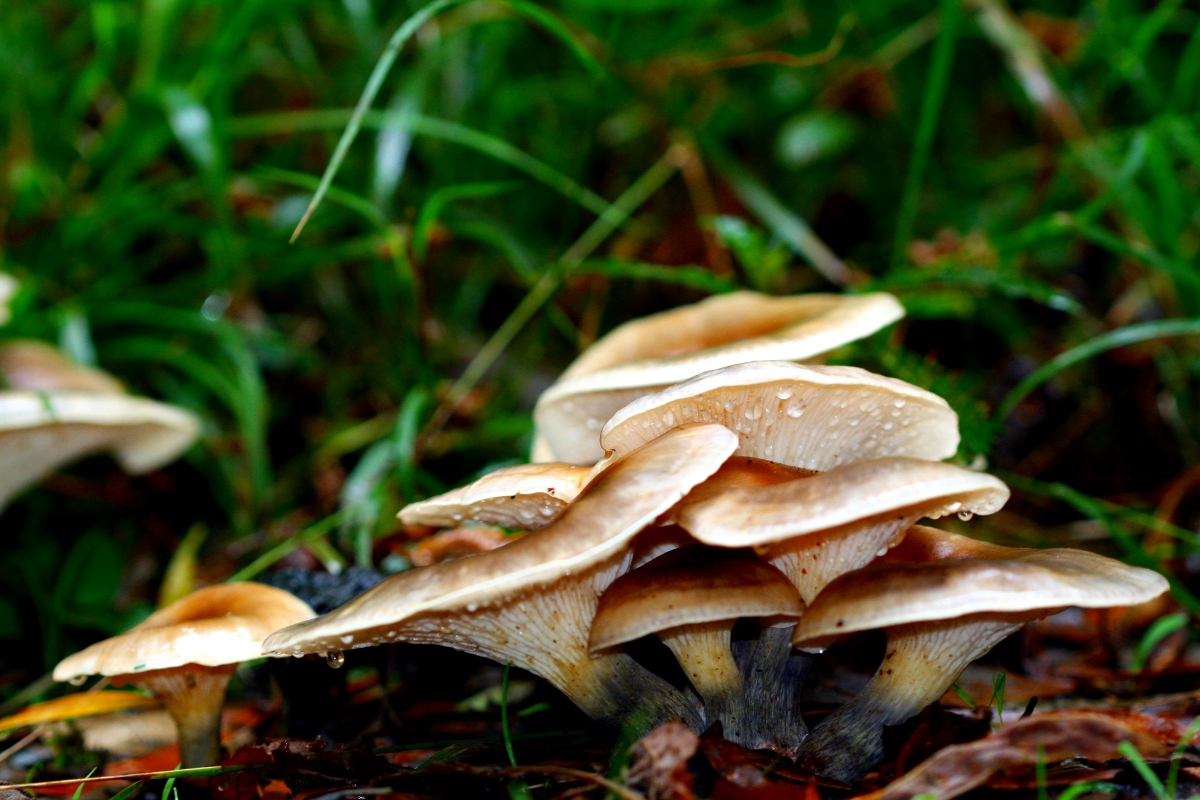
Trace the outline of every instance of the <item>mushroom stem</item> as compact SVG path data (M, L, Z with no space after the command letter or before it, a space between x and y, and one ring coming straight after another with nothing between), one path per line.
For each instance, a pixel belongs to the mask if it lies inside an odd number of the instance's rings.
M796 537L765 546L767 560L786 575L800 593L805 603L809 605L823 588L841 575L865 566L900 540L918 517L889 515L855 522L815 534Z
M895 626L887 629L888 643L883 661L871 680L861 692L821 722L804 742L800 750L801 757L817 774L849 783L883 761L883 727L904 722L944 695L968 664L988 651L998 642L1019 628L1028 617L1017 618L1013 615L971 615L960 618Z
M221 713L227 685L237 665L211 667L189 664L182 668L158 670L130 677L128 682L148 691L160 699L176 724L181 765L184 769L214 765L220 761L220 731Z
M742 679L731 650L731 634L735 619L711 622L682 625L659 633L659 637L675 656L677 661L703 700L706 726L721 720L725 739L742 744L745 719Z
M801 692L813 659L811 655L793 649L791 642L794 625L765 627L756 641L750 642L741 661L746 713L742 744L751 749L768 749L794 759L799 751L800 744L809 733L801 714Z

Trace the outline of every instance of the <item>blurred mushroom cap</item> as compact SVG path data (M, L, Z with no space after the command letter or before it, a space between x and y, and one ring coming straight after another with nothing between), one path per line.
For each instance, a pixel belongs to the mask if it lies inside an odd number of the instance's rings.
M712 371L630 403L612 416L601 432L601 446L616 458L680 424L706 421L724 425L739 434L738 455L764 459L794 467L822 471L859 459L895 456L940 460L955 454L959 440L956 414L941 397L907 383L852 367L811 366L776 361L747 363Z
M684 625L762 617L800 617L804 607L798 591L779 570L747 553L688 553L703 548L689 547L673 551L617 579L602 595L591 629L589 648L594 652L617 646L644 636Z
M539 400L535 412L539 436L536 456L552 456L569 463L591 464L604 456L595 439L602 425L616 411L636 398L707 371L750 361L774 360L805 361L872 333L904 316L903 308L892 295L881 293L854 295L813 294L778 297L743 291L712 297L698 303L628 322L606 335L576 359Z
M215 668L262 657L262 642L273 631L315 616L310 607L286 591L258 583L248 582L211 586L198 590L158 611L127 632L95 644L61 661L54 670L53 679L60 681L91 675L118 676L168 669L192 664Z
M471 483L432 498L410 504L398 513L403 523L441 527L459 526L467 521L515 529L535 530L553 521L580 492L591 472L586 467L550 462L501 468Z
M125 390L118 380L104 371L74 363L59 350L44 342L33 340L14 340L0 346L0 374L3 378L3 387L15 391L42 392L94 392L112 394L123 394Z

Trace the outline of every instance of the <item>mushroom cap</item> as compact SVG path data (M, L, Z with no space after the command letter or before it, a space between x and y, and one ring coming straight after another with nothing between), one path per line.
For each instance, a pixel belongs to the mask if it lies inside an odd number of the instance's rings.
M680 508L692 505L721 496L729 492L739 489L772 486L820 474L814 471L745 456L734 456L724 463L715 474L691 491L680 504Z
M601 597L591 629L589 648L593 653L629 642L644 636L684 625L762 617L800 617L804 605L797 590L780 571L750 554L688 553L702 548L689 547L670 552L645 566L625 574L612 583Z
M199 420L193 415L177 407L143 398L93 392L72 392L54 393L10 391L0 393L0 507L19 492L59 466L92 453L109 451L125 471L137 474L155 469L175 459L192 444L199 431Z
M993 514L1009 499L1009 488L996 477L947 463L902 457L889 457L854 461L808 477L772 485L748 486L694 501L691 494L676 512L677 523L704 544L723 547L743 547L763 545L827 530L861 520L905 511L935 518L958 512Z
M717 368L757 360L801 361L814 357L872 333L904 316L904 309L892 295L881 293L854 295L813 294L778 297L744 291L712 297L698 303L625 323L598 341L571 364L556 383L540 397L534 414L545 452L572 463L593 463L603 456L594 439L604 421L624 405L652 391Z
M210 586L196 591L158 611L125 633L95 644L61 661L54 670L53 679L60 681L91 675L127 675L179 667L190 664L212 667L234 664L261 657L262 641L275 630L313 617L314 613L308 605L284 590L258 583L248 582Z
M736 436L719 425L687 426L606 467L554 523L499 549L394 575L340 608L320 618L279 631L264 642L264 652L279 654L322 652L367 646L384 641L388 632L401 627L406 620L425 612L473 609L548 585L573 573L577 574L625 550L633 537L671 507L694 486L709 476L731 455L736 446Z
M585 467L551 462L547 463L519 465L499 469L471 483L432 498L410 504L401 510L398 515L403 523L438 527L457 526L467 522L475 522L508 528L534 530L552 522L580 492L591 472Z
M1146 603L1169 589L1166 579L1157 573L1085 551L1064 548L1040 549L989 547L987 558L961 557L967 548L952 539L949 548L951 560L918 563L882 560L862 570L844 575L828 585L808 608L794 631L793 644L825 643L829 638L852 632L983 614L1009 615L1040 612L1071 606L1098 608ZM929 540L933 529L923 528L917 536Z
M66 391L123 394L125 389L118 380L104 371L77 364L71 361L59 350L44 342L33 340L14 340L0 346L0 374L7 389L20 391L43 392L55 392Z
M800 468L822 471L856 460L886 456L902 456L938 460L954 455L958 446L957 415L942 398L910 384L853 367L813 366L774 361L745 363L709 372L635 401L616 412L602 429L601 446L618 457L680 424L691 422L715 422L726 426L740 435L739 455L760 458Z

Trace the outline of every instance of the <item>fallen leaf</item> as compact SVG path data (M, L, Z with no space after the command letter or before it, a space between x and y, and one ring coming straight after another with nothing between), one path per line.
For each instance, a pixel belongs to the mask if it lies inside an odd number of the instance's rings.
M1046 713L1009 724L981 740L945 748L910 772L882 789L860 797L864 800L908 800L919 795L927 795L938 800L949 800L986 783L998 771L1018 767L1033 767L1041 760L1049 765L1070 758L1080 758L1099 763L1120 757L1117 748L1120 743L1129 741L1147 758L1163 757L1170 751L1162 737L1166 732L1160 721L1130 712L1119 714L1099 713L1089 710Z
M122 775L134 773L157 772L175 769L180 763L179 749L175 742L157 748L147 753L133 757L109 762L103 771L103 775Z
M670 721L657 726L636 742L631 749L628 782L631 788L641 792L648 800L696 800L693 774L689 768L689 761L696 755L699 745L699 737L680 721Z
M154 699L134 691L103 691L83 692L28 706L16 714L0 719L0 731L22 727L128 710L152 707L160 704Z

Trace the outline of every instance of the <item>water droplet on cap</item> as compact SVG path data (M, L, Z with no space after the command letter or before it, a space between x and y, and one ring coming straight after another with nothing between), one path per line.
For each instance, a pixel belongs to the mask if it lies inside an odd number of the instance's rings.
M333 669L339 669L345 664L345 657L343 651L330 651L325 654L326 664Z

